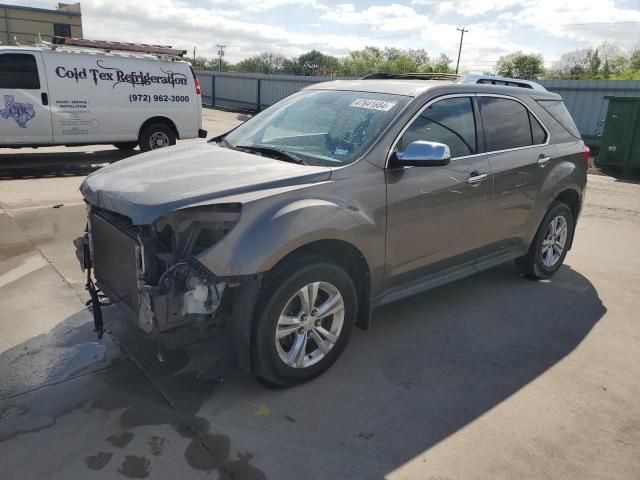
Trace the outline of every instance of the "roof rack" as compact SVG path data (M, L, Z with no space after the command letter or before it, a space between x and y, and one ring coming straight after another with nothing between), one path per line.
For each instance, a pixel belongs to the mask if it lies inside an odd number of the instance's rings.
M171 57L182 57L187 53L186 50L175 49L170 46L133 43L93 40L69 37L62 37L54 36L52 42L39 42L43 45L55 50L60 47L69 47L75 49L94 49L101 50L108 53L113 51L118 52L143 53L151 55Z
M431 73L388 73L380 72L367 75L362 78L370 80L377 79L406 79L429 80L458 80L462 77L456 74L435 72Z
M543 91L547 91L542 85L534 81L504 77L483 75L470 75L462 76L457 74L445 73L385 73L381 72L367 75L361 79L403 79L432 80L449 80L457 83L466 84L474 83L517 87Z
M534 81L504 77L484 75L467 75L459 80L458 83L466 83L485 84L516 87L536 90L547 91L542 85Z

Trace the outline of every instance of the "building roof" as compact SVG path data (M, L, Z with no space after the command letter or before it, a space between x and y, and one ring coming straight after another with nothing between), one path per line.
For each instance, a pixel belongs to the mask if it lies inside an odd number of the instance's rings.
M82 14L79 12L70 11L58 9L48 9L33 7L24 6L7 4L0 4L0 9L4 9L4 8L30 11L42 13L57 14L67 16L76 16L80 17Z

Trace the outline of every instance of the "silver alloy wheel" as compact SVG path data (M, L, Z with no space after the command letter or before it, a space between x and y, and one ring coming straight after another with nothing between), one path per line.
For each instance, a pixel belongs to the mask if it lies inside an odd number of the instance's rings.
M560 259L565 248L568 232L568 227L566 219L562 216L557 216L550 223L542 243L542 258L544 266L551 269Z
M293 368L304 368L312 366L324 358L335 345L340 335L344 322L345 307L343 298L336 287L326 282L314 282L303 287L288 300L278 320L275 333L276 348L280 358L285 364Z
M150 148L153 149L161 148L169 145L169 138L167 134L163 132L156 132L151 135L150 140Z

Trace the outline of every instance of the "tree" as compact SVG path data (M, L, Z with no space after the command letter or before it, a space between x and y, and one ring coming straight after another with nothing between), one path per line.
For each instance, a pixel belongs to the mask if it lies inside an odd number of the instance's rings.
M441 53L435 62L431 66L431 71L441 73L453 73L454 69L449 66L453 61L450 57L443 53Z
M497 64L496 69L497 74L501 76L524 79L536 79L544 73L543 62L542 56L537 54L527 54L520 51L500 57Z
M205 57L200 56L195 58L195 60L191 57L185 57L185 60L192 64L195 70L218 70L218 63L217 59L213 59Z
M378 47L366 46L364 49L360 50L351 51L348 56L343 59L342 63L341 74L351 76L363 76L372 73L385 71L385 59L382 52Z
M271 74L278 73L283 73L284 68L289 60L282 54L274 52L263 52L259 54L245 59L236 64L235 69L240 72L263 73Z
M338 58L333 56L324 54L315 49L301 55L292 62L297 63L299 73L306 75L334 75L339 70L340 62Z

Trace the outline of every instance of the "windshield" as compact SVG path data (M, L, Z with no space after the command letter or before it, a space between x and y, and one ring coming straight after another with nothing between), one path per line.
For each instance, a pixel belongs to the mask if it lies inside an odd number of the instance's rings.
M291 154L310 165L342 166L357 160L372 144L391 121L409 101L409 97L386 94L349 91L321 90L306 90L293 95L277 103L246 122L225 137L225 141L233 147L265 147Z

